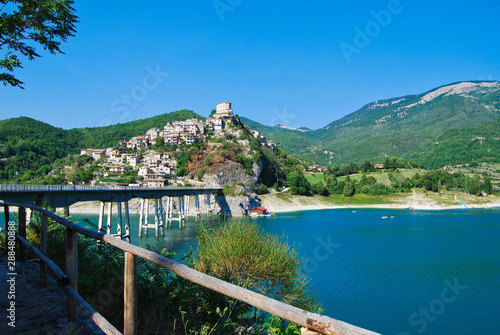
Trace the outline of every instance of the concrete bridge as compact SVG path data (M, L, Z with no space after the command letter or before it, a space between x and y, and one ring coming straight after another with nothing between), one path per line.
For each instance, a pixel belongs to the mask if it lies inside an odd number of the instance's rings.
M0 186L0 199L23 204L32 204L40 206L47 201L49 205L54 211L58 208L63 208L65 216L69 216L69 206L78 202L87 201L100 201L99 230L103 231L105 208L107 203L107 216L106 233L111 234L111 221L113 204L117 203L117 226L116 235L126 239L130 239L129 200L140 197L141 203L139 226L139 237L143 232L147 235L149 229L155 229L155 236L164 235L165 224L172 226L172 221L178 221L180 228L184 227L186 219L190 216L189 210L191 198L194 198L195 210L192 214L198 221L201 216L201 206L200 197L206 204L206 214L210 215L214 210L215 196L221 193L222 188L178 187L156 187L152 188L132 186L87 186L65 185L28 185L6 184ZM155 224L149 222L150 201L154 202ZM174 208L174 198L178 198L176 208ZM163 197L166 197L166 207L163 206ZM30 220L30 214L26 219Z

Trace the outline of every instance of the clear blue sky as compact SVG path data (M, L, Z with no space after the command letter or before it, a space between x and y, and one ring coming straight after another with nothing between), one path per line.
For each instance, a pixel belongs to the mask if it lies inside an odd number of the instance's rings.
M499 1L427 1L421 0L345 1L293 0L283 1L217 0L195 1L167 0L155 1L77 0L75 6L82 21L77 25L77 34L61 47L67 54L54 56L45 53L35 61L23 61L24 68L14 73L25 82L25 90L0 86L0 119L22 116L28 116L66 129L120 123L182 109L190 109L206 117L219 101L231 101L235 113L268 125L284 124L294 127L320 128L376 100L424 92L441 85L464 80L498 80L500 76L500 36L498 27Z

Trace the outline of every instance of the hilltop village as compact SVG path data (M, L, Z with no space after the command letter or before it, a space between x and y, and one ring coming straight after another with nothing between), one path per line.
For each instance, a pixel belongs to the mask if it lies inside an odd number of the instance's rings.
M239 136L236 126L242 123L234 114L230 102L220 102L205 121L194 118L183 121L168 122L163 128L151 128L143 135L134 136L128 141L120 141L118 148L96 149L82 149L79 154L89 156L101 166L100 172L93 176L106 180L125 175L132 175L138 177L134 186L161 187L173 182L178 168L178 163L171 153L181 146L188 147L196 143L207 142L211 139L215 140L209 145L220 145L217 140L229 136ZM276 145L263 136L258 131L250 130L253 136L260 139L262 145L274 150ZM96 182L96 178L90 181L91 185Z

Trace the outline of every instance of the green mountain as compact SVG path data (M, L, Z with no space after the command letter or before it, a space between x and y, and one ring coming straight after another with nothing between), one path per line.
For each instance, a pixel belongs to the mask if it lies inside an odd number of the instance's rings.
M143 134L150 128L163 126L168 122L176 120L180 121L192 118L205 119L190 110L182 110L145 119L105 127L83 128L77 128L69 130L54 127L46 123L26 117L20 117L0 121L0 180L15 180L16 172L21 175L28 170L32 170L37 174L43 174L50 170L50 165L57 159L63 158L70 154L79 154L81 148L104 148L117 146L120 140L128 140L132 137Z
M378 101L369 104L357 111L329 124L321 129L311 131L293 130L253 124L253 128L260 130L262 134L298 156L320 164L347 164L352 161L357 162L367 159L374 161L384 161L386 156L410 158L430 166L442 166L452 162L461 163L481 159L479 152L477 157L457 152L452 155L443 155L431 158L435 149L427 143L441 142L446 144L451 151L456 143L464 141L458 134L474 138L483 136L483 129L490 129L497 136L489 137L496 142L500 133L497 122L500 118L500 82L461 82L440 87L419 95L414 95ZM488 151L488 158L496 161L500 160L500 152ZM458 130L467 130L462 133ZM446 133L452 130L457 132Z
M26 117L21 117L0 121L0 180L5 179L15 179L16 173L21 174L27 170L50 169L49 165L56 159L63 157L70 153L77 151L79 137L72 136L69 131Z
M293 130L285 128L266 126L244 117L240 117L241 121L252 129L260 132L275 143L282 149L299 155L305 157L303 153L309 151L316 146L315 145L314 141L307 138L304 133L298 130Z
M466 128L448 130L434 141L427 142L408 156L413 159L431 168L441 167L446 164L449 165L455 165L467 162L475 162L479 163L486 162L498 162L500 150L500 122L492 122Z
M73 135L79 137L79 148L103 148L116 146L118 141L123 140L129 141L131 137L144 134L151 128L164 126L167 122L178 121L183 121L191 118L195 118L205 120L205 118L189 110L182 110L164 114L163 114L140 120L133 121L121 124L112 125L104 127L82 128L77 128L70 130Z

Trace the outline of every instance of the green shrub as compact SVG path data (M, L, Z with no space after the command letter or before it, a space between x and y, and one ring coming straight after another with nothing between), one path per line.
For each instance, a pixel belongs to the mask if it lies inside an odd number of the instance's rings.
M259 195L268 194L269 192L268 187L266 185L262 184L257 188L255 189L255 193Z
M220 137L211 137L206 139L210 142L217 143L223 143L224 141L224 139Z
M354 195L355 190L354 185L354 183L350 182L345 182L343 190L343 195L348 197Z
M204 163L206 166L210 166L211 164L211 157L209 156L207 156L204 161Z
M197 177L200 182L207 171L207 169L208 168L204 167L203 168L202 167L198 173Z
M314 311L318 310L319 304L307 288L308 280L301 270L301 259L296 251L284 239L265 233L253 222L242 221L240 222L227 222L217 229L212 229L201 224L198 234L199 247L194 265L195 269L210 275L268 296L306 310ZM248 312L250 307L241 303L237 310L241 313Z
M247 174L251 176L252 174L253 176L253 164L252 159L248 158L242 154L238 154L240 155L235 156L235 161L239 163L244 167Z

